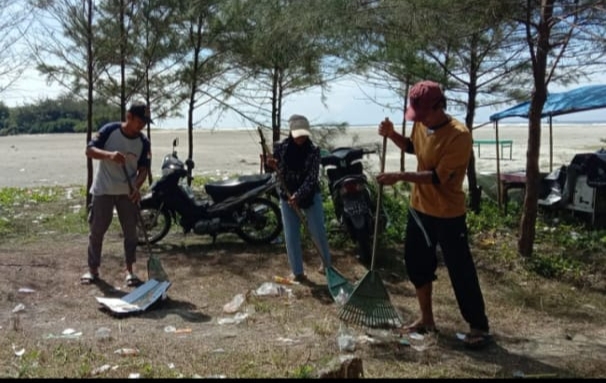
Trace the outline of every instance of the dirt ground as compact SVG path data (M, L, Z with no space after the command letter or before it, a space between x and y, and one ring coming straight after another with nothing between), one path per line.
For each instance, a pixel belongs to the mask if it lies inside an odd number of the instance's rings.
M95 296L119 297L132 290L123 281L121 241L119 234L109 232L106 241L100 283L89 286L81 286L78 279L85 267L87 236L46 233L26 242L6 241L0 243L0 339L0 376L89 377L94 369L106 366L100 377L126 378L133 373L146 377L306 377L308 371L316 371L341 353L337 345L337 335L342 324L338 317L338 306L328 294L325 278L316 272L319 260L312 247L306 250L306 270L313 285L284 286L293 293L280 296L256 296L252 292L277 275L289 275L283 245L252 247L235 238L219 237L214 245L202 237L186 236L174 232L154 247L171 279L172 285L165 300L141 314L118 318L101 309ZM507 272L496 270L480 259L477 266L496 343L481 352L463 349L455 334L466 330L456 306L444 265L440 266L435 291L434 307L440 334L422 339L408 339L408 346L389 331L350 326L349 330L356 340L354 355L362 357L365 377L431 377L510 378L520 374L562 377L605 377L606 335L603 292L580 292L571 287L562 293L550 282L520 275L514 287L507 278ZM400 249L378 251L382 259L396 259L387 270L379 269L392 301L406 323L414 320L417 308L413 290L399 263ZM334 265L353 281L361 279L367 271L353 259L350 250L333 251ZM224 318L234 318L234 314L225 314L222 307L240 292L248 297L238 312L249 314L240 324L220 324ZM137 266L140 274L144 277L147 252L140 249ZM111 330L111 339L102 341L96 337L96 331L103 326ZM140 354L128 358L115 353L122 348L136 348ZM82 334L74 339L60 338L67 328ZM20 304L25 308L17 313L11 312ZM180 331L165 332L168 325ZM33 292L18 292L22 288L30 288Z
M284 286L293 293L280 296L256 296L253 292L276 275L287 276L289 272L283 244L255 247L231 237L219 237L214 245L205 237L187 236L174 232L152 248L159 255L172 283L165 300L142 314L118 318L100 309L95 297L119 297L132 290L123 281L121 238L116 230L107 234L100 283L81 287L79 277L86 268L87 235L50 231L14 239L0 239L0 377L97 377L128 378L133 372L145 377L308 377L341 354L336 341L341 325L338 307L328 293L325 277L315 272L320 262L312 245L306 249L306 268L313 285ZM577 288L552 280L545 280L516 269L501 269L476 246L473 248L495 343L481 352L465 350L455 334L467 330L456 305L446 270L441 264L434 290L434 309L440 334L422 339L397 339L386 331L350 326L357 343L353 354L362 357L366 378L509 378L520 376L597 378L606 376L606 302L603 289ZM84 135L0 137L0 187L85 184ZM258 138L250 132L215 133L197 132L195 175L258 171ZM393 303L406 323L416 320L417 305L414 291L401 266L402 246L378 251L387 264L379 269ZM570 162L575 151L595 151L606 134L602 126L582 136L573 127L559 130L554 149L557 161ZM367 271L355 261L351 248L332 247L335 266L352 281L359 281ZM170 142L176 133L182 136L179 155L186 159L187 141L184 131L157 133L152 150L162 155L170 151ZM511 130L500 137L514 139L513 159L502 162L510 171L519 169L524 157L523 137ZM240 324L222 324L225 318L235 318L222 310L238 294L248 295L239 313L248 315ZM390 146L386 168L396 170L400 155ZM138 274L143 277L148 254L143 247L138 254ZM479 171L494 169L494 159L481 153ZM377 142L376 129L361 129L362 142ZM495 248L516 248L514 236L491 246ZM122 348L137 348L138 355L125 357L115 353ZM493 132L489 126L473 133L475 137L490 138ZM110 328L110 340L96 338L98 328ZM66 329L73 329L77 335L61 335ZM541 165L545 165L547 151L542 150ZM167 332L167 326L180 331Z

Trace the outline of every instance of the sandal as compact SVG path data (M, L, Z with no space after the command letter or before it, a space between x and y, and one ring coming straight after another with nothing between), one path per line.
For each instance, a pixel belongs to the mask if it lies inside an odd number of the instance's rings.
M132 287L136 287L142 284L143 282L133 273L129 273L126 277L125 281L126 281L127 286Z
M487 333L481 334L475 334L467 333L463 339L464 345L467 349L474 350L479 350L484 348L491 343L493 339L491 335Z
M87 272L80 277L80 283L84 285L92 284L92 283L96 282L99 277L99 274L97 273L95 274L90 272L90 271L88 272Z

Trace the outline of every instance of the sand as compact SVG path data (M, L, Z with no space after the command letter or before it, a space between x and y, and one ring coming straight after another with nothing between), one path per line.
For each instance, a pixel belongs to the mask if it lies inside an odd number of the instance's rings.
M86 185L85 134L46 134L42 135L24 135L0 137L0 187L18 187ZM193 158L195 162L194 175L214 175L223 177L235 174L251 174L259 172L261 147L256 129L242 130L196 130L193 135ZM555 125L553 129L553 169L569 164L575 154L593 152L606 145L602 140L606 139L606 124ZM507 148L501 161L501 172L525 170L527 137L527 125L499 125L499 138L513 140L511 161ZM154 175L159 175L162 158L172 150L173 138L179 138L178 154L184 161L188 156L188 135L186 130L151 130L153 156L152 169ZM338 138L334 144L338 146L348 146L353 143L378 148L382 141L376 127L356 127L348 129L347 134ZM480 159L476 156L476 170L481 173L496 173L496 151L494 146L482 146ZM549 145L549 126L544 126L542 132L540 171L550 172ZM400 153L396 146L388 143L385 171L399 170ZM495 130L491 124L474 130L474 139L495 139ZM379 170L378 154L369 154L367 158L371 173ZM405 168L412 171L416 166L415 157L406 155Z

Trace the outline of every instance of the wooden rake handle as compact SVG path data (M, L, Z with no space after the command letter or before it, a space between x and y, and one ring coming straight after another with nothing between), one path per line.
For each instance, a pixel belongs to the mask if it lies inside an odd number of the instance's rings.
M370 270L374 270L376 250L377 248L377 241L379 229L380 214L381 210L382 198L384 184L379 184L378 187L377 199L375 215L373 242L371 262ZM383 173L385 169L385 161L386 153L387 137L383 135L382 146L380 161L380 173ZM388 118L385 120L388 121Z

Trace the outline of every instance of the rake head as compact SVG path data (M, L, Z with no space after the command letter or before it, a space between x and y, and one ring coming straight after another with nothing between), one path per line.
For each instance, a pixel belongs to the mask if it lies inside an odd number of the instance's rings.
M333 267L329 267L325 269L327 281L328 288L331 295L335 300L342 290L349 296L354 289L354 285L350 282L337 270Z
M389 328L400 327L404 324L398 312L392 304L388 293L380 277L377 272L370 270L357 284L349 297L348 301L339 309L338 315L341 320L364 327L377 328Z
M162 266L160 259L157 255L152 254L149 257L147 264L148 280L153 279L160 281L168 281L169 279L167 274Z

